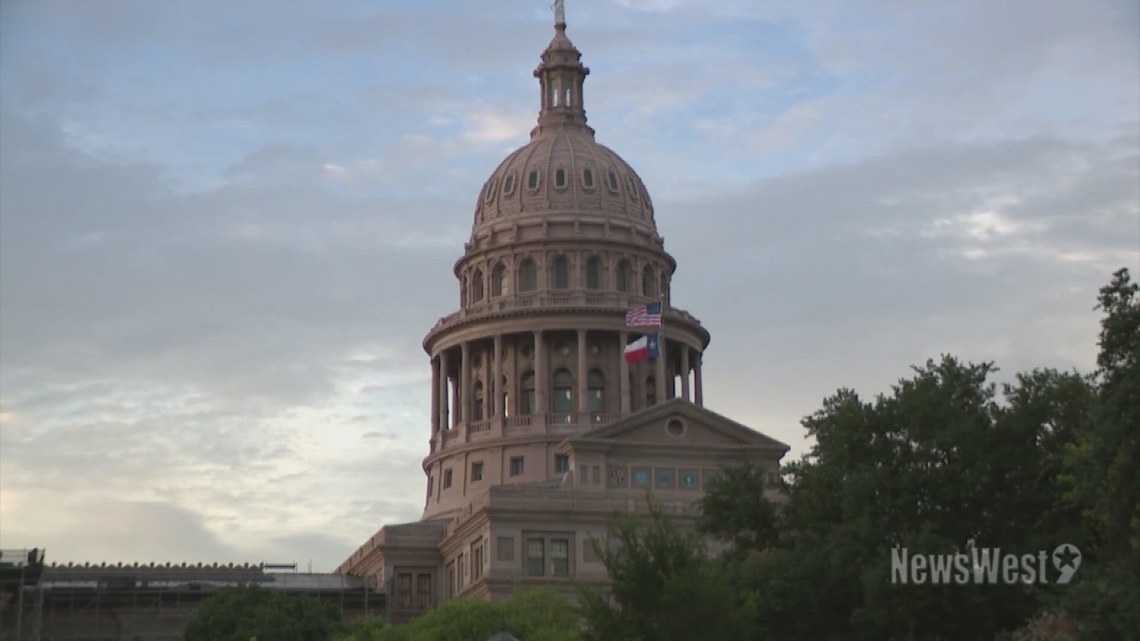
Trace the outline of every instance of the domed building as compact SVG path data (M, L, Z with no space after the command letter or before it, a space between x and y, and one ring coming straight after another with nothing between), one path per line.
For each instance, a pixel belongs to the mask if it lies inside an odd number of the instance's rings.
M748 461L760 462L773 477L788 446L703 408L701 361L711 335L693 315L672 305L671 278L677 266L657 231L652 200L642 179L619 155L596 141L584 107L584 82L589 72L568 36L560 8L556 8L555 32L534 73L540 88L540 112L529 143L507 156L486 180L476 200L472 234L453 270L459 284L459 309L431 327L423 343L432 367L430 446L424 461L425 505L420 522L384 526L339 566L337 573L363 577L387 593L391 619L401 622L456 596L505 597L520 586L606 583L606 571L590 541L604 538L615 515L647 513L649 493L679 519L692 519L704 485L722 466Z

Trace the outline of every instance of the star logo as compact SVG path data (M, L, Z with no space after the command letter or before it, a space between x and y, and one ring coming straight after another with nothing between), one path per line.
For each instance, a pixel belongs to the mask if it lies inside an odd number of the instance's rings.
M1061 574L1056 583L1062 585L1069 583L1071 579L1081 564L1081 554L1078 548L1071 544L1065 543L1060 545L1053 551L1052 556L1053 565Z

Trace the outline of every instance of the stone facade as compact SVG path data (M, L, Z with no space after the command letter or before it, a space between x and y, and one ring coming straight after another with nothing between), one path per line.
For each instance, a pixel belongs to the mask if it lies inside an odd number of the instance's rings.
M453 271L460 285L459 310L439 320L423 340L432 370L429 454L424 460L425 506L420 522L384 526L340 566L336 572L373 581L388 593L391 618L401 622L459 595L500 599L521 586L547 585L573 592L573 583L604 586L608 578L591 542L604 540L615 515L647 513L651 495L680 521L691 520L705 484L723 466L753 460L775 475L787 446L704 408L701 363L711 335L693 315L672 305L671 278L677 266L656 229L652 202L642 179L615 152L597 143L587 123L582 93L587 70L560 22L535 74L540 84L540 114L529 143L511 154L492 173L477 197L472 235ZM629 364L624 355L625 345L639 334L657 330L626 327L627 309L662 301L661 357Z

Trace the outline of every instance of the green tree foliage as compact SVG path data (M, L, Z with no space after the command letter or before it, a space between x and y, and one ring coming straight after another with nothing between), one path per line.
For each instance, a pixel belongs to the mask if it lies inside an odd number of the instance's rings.
M452 600L406 624L386 626L374 621L355 623L340 641L483 641L499 629L504 621L513 635L526 641L578 641L579 618L571 603L550 589L533 589L519 592L508 599L498 603L491 603L485 600L464 598Z
M948 356L920 367L886 394L866 401L850 390L841 390L803 423L816 442L809 455L783 469L789 482L782 510L763 501L764 477L750 466L729 471L708 487L702 506L701 529L735 548L728 558L737 589L756 596L756 633L759 638L950 640L1055 638L1134 639L1140 624L1140 294L1124 269L1100 293L1099 306L1104 312L1097 372L1092 378L1048 369L1024 373L1000 388L992 381L994 365L964 363ZM890 552L897 547L923 553L952 553L978 546L1024 554L1053 548L1063 542L1079 545L1085 560L1071 585L899 585L892 582Z
M186 627L183 637L185 641L249 641L253 638L276 641L327 641L340 630L341 622L340 612L335 606L307 597L285 595L255 586L242 586L222 589L203 602Z
M643 524L633 520L618 521L613 537L617 543L613 550L596 543L595 548L607 568L612 585L609 595L584 589L580 605L586 621L585 641L688 641L699 638L705 641L736 641L752 638L753 602L733 587L726 567L710 557L699 532L676 529L655 504L649 522Z
M1087 528L1082 546L1083 557L1080 578L1063 602L1082 622L1082 636L1087 639L1134 638L1140 633L1140 294L1126 269L1114 273L1112 281L1100 290L1097 307L1105 313L1100 332L1098 366L1096 374L1097 402L1089 430L1083 431L1068 451L1066 477L1070 487L1069 499L1081 507Z

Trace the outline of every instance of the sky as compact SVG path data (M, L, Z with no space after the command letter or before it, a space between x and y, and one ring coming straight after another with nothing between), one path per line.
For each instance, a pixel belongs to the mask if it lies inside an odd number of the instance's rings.
M383 524L417 520L423 507L431 370L420 340L460 300L452 265L463 253L480 187L507 152L524 144L537 116L538 86L531 73L553 32L546 0L289 1L5 0L0 7L0 548L46 547L48 562L297 562L302 570L331 571ZM1098 329L1095 295L1120 266L1140 272L1140 5L1130 0L811 0L567 0L568 33L591 69L584 100L596 137L637 169L654 198L658 228L677 263L672 303L695 314L713 334L703 368L706 407L789 444L793 461L811 448L800 420L842 387L872 398L941 353L998 364L1000 381L1032 368L1093 370Z

